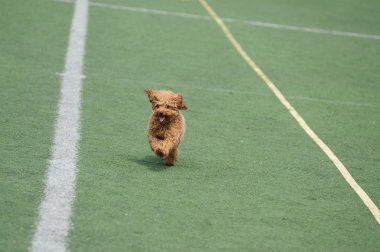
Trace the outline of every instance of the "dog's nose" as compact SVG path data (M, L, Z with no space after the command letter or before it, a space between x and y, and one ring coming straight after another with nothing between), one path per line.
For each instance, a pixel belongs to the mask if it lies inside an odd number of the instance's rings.
M164 114L165 113L161 112L160 111L159 116L164 116Z

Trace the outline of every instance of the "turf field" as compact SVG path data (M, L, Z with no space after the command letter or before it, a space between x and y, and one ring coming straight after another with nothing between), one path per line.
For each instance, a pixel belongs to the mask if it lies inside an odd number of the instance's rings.
M79 151L69 234L65 242L68 251L346 251L380 251L380 224L330 160L297 123L264 82L246 63L198 0L98 0L90 2L82 84ZM376 0L303 1L299 0L208 0L210 5L225 23L245 51L275 84L313 130L333 151L375 205L380 206L380 3ZM39 206L43 198L48 166L51 157L60 92L75 3L68 1L40 0L2 1L0 12L0 152L1 161L0 251L27 251L31 246L39 217ZM186 138L180 148L180 158L176 166L168 168L151 152L146 136L146 124L151 111L144 88L167 89L183 93L188 109L184 114L187 124Z

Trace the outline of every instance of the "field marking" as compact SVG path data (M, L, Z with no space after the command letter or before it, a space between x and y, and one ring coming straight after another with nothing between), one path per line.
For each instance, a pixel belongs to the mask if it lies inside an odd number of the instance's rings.
M380 35L368 34L353 32L340 31L323 29L317 28L287 25L265 22L258 21L252 20L246 20L231 18L219 18L227 23L237 23L259 27L300 32L315 33L331 35L340 36L368 39L380 40ZM122 5L108 4L97 2L89 2L90 6L106 8L120 10L152 14L157 15L170 16L184 18L188 18L202 20L212 21L211 17L196 14L177 12L145 8L133 7ZM59 2L72 3L72 0L54 0Z
M80 134L80 112L81 102L82 72L85 50L87 26L88 6L88 0L76 0L75 4L75 8L72 21L68 48L66 56L65 68L61 83L60 99L58 106L58 114L55 127L55 131L51 157L49 161L43 199L40 205L38 223L34 234L30 251L37 252L46 251L63 252L68 250L67 245L67 239L70 227L70 221L72 209L72 205L75 193L76 167Z
M378 224L380 224L380 211L371 199L350 174L347 169L334 153L331 150L317 135L309 126L305 121L298 113L295 109L287 100L281 92L275 85L254 62L237 41L223 22L205 0L198 0L201 4L222 30L225 35L238 52L246 62L266 84L294 118L301 127L309 136L322 150L334 164L344 178L357 194L373 215Z
M350 106L363 107L378 107L374 105L367 103L363 103L347 101L330 100L326 99L313 98L300 96L286 96L287 99L294 100L298 100L311 102L318 103L326 103L336 105Z
M172 85L173 81L162 82L152 81L148 81L122 78L122 82L138 83L155 86L157 88L166 88L164 87L172 88L176 88L180 87L181 88L201 90L212 92L224 93L247 94L262 97L267 97L272 96L269 94L259 93L246 90L246 91L241 90L237 90L226 88L208 88L200 86L192 86L184 84L176 84ZM337 100L333 100L314 98L299 96L284 96L289 100L297 100L315 103L323 103L341 106L362 107L377 108L380 107L373 104L366 103ZM119 77L114 77L117 78Z

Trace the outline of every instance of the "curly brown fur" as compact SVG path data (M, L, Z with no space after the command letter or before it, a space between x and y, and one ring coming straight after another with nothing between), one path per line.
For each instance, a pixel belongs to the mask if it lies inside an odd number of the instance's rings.
M166 165L171 166L178 160L178 147L184 136L185 130L185 120L180 110L186 110L187 106L183 102L183 94L176 94L170 91L164 90L154 90L148 89L144 91L147 94L153 110L148 123L148 137L151 148L154 153L164 159Z

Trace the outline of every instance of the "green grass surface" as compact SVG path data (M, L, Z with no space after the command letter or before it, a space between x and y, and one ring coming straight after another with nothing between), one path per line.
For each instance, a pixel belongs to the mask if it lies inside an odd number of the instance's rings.
M0 10L0 142L0 168L1 172L0 181L1 200L0 213L0 251L25 251L29 245L31 240L42 194L44 176L51 146L57 100L59 93L59 77L56 73L62 71L72 8L71 6L60 6L49 1L10 1L2 3ZM61 15L54 15L58 10Z
M380 228L369 211L320 149L313 143L269 90L240 57L214 22L91 7L90 12L85 62L80 149L76 194L69 244L71 251L376 251L380 248ZM376 57L380 47L378 40L371 40L268 29L229 23L230 29L245 49L288 98L319 136L329 145L376 204L380 205L379 169L380 163L379 146L380 64ZM71 4L39 0L34 13L19 3L7 3L0 20L9 25L1 26L1 51L1 132L0 153L3 160L1 168L2 205L0 247L6 251L25 251L30 243L42 192L44 175L49 154L59 88L59 77L53 73L62 71L72 10ZM380 8L376 1L321 1L306 3L302 1L240 1L209 1L220 16L302 26L376 34L380 34L378 13ZM169 89L182 93L189 108L184 114L187 121L187 130L177 165L168 169L150 150L146 136L146 126L151 108L144 92L144 88ZM106 3L207 15L197 1L157 0L102 0Z
M336 1L322 0L315 1L289 0L284 1L280 0L269 0L265 1L253 0L225 1L211 0L209 2L217 11L221 16L235 18L290 25L319 28L330 30L334 30L375 34L379 34L380 32L378 12L380 8L380 2L376 0L354 1L356 0L340 0Z
M380 167L380 133L379 128L380 110L380 74L379 70L380 66L377 54L380 50L380 43L376 40L366 40L326 35L321 35L282 31L248 27L243 25L233 25L232 29L237 38L258 63L289 99L299 112L319 135L332 149L348 168L354 177L372 197L376 204L380 205L380 192L379 188L380 178L378 170L374 167ZM361 26L369 26L364 21Z
M240 58L213 22L208 22L92 8L87 57L83 113L83 133L73 231L71 237L71 250L80 251L128 250L135 251L234 251L268 250L345 251L370 250L379 246L377 239L379 230L371 215L328 160L297 125L292 118ZM188 125L186 139L181 149L181 157L176 167L167 169L151 153L146 140L145 131L150 107L142 89L148 87L173 89L184 93L189 110L185 112ZM192 2L187 10L182 6L178 11L203 13L196 2ZM267 41L248 36L255 30L247 30L247 36L263 47L269 45ZM276 68L276 50L264 56ZM144 1L140 6L159 8ZM264 31L270 36L276 36L275 31ZM279 76L285 66L280 65Z

